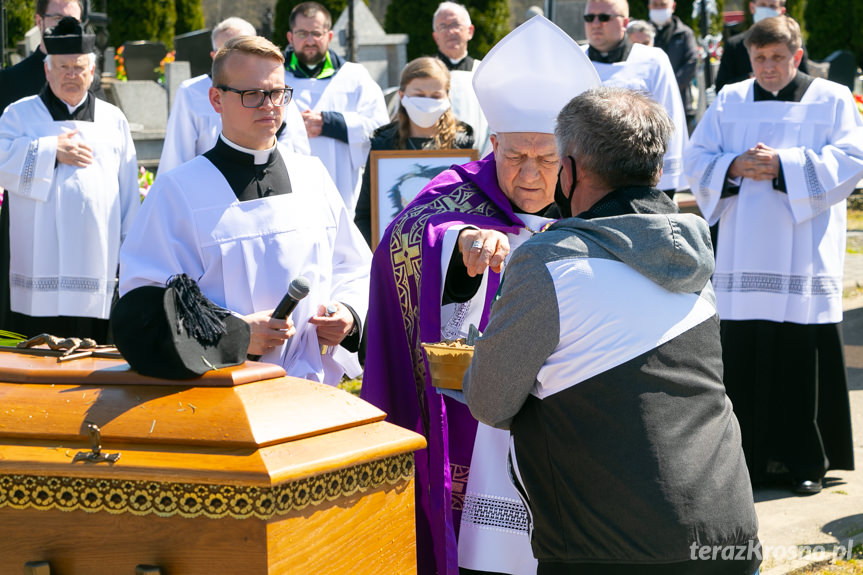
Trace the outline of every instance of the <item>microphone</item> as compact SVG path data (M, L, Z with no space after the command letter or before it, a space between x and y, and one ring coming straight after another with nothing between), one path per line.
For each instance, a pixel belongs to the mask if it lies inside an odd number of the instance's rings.
M284 319L291 314L296 307L299 301L306 297L309 294L311 286L309 280L302 276L300 276L291 281L285 294L275 309L271 317L277 319ZM260 359L261 355L249 354L248 359L255 361Z
M286 293L275 309L272 317L276 319L284 319L293 312L299 301L306 297L309 293L310 289L310 282L305 277L301 276L291 281Z

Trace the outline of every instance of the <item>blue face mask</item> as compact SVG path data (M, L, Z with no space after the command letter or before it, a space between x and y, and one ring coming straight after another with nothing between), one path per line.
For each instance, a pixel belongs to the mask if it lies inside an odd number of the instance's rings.
M756 23L766 18L780 16L781 12L772 8L760 6L755 8L755 11L753 17L753 21Z

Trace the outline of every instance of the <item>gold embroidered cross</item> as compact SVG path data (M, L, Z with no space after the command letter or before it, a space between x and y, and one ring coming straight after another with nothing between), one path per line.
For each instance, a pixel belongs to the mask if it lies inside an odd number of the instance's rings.
M394 268L398 265L407 264L407 275L413 275L413 267L410 262L413 259L418 258L420 251L418 245L410 246L408 234L403 234L400 236L402 249L393 255L393 260Z

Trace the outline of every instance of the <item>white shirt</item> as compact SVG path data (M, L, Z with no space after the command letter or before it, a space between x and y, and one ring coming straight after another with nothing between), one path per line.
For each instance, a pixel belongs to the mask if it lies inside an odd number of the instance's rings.
M473 129L474 143L473 147L479 151L482 157L489 148L489 135L488 124L480 106L472 84L474 71L481 61L474 59L474 70L468 71L460 71L456 70L450 71L450 88L449 95L452 105L452 110L457 119L470 125Z

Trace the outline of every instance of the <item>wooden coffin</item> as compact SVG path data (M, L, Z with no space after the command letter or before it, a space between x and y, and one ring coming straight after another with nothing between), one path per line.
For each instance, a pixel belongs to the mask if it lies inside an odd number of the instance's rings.
M385 422L383 412L342 390L288 376L277 366L251 362L186 382L160 380L134 374L123 360L89 358L58 364L55 358L0 352L0 575L26 573L132 575L137 571L170 575L237 574L414 573L416 569L414 513L413 452L426 444L421 436ZM24 566L50 563L50 571ZM120 454L115 462L103 460Z

